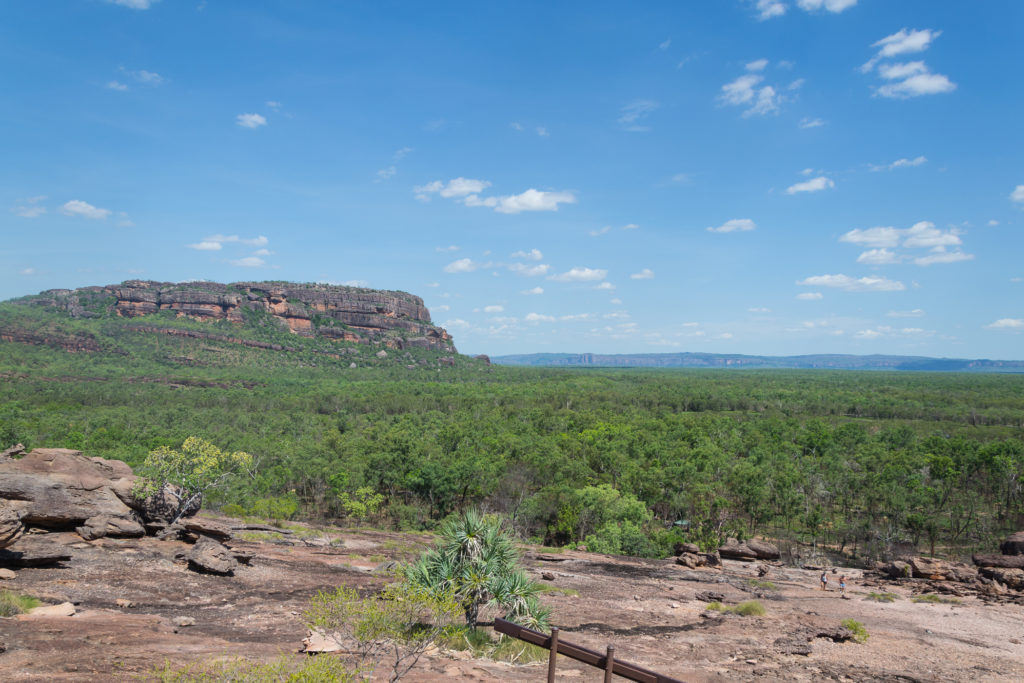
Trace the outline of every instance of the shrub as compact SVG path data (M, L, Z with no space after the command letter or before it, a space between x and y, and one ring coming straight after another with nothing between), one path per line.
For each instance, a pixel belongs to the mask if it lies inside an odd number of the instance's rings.
M0 617L11 617L26 612L31 609L40 605L40 603L36 598L20 594L7 590L0 590Z
M767 590L776 590L777 586L773 583L769 581L762 580L756 579L748 579L747 584L753 588L757 588Z
M879 593L871 591L865 599L871 601L886 603L893 603L898 597L896 594L887 592Z
M741 616L762 616L767 613L764 607L758 600L752 600L743 602L731 607L726 606L719 602L711 602L706 606L706 610L718 612L735 614Z
M285 655L269 663L258 663L239 658L221 661L199 662L176 667L166 660L163 666L152 669L145 680L161 683L236 683L242 681L249 683L350 683L361 679L359 672L348 671L341 659L330 657L290 657Z
M955 605L962 604L960 600L956 598L942 596L935 594L921 594L911 598L912 602L916 603L935 604L950 604Z
M853 633L854 640L859 643L864 643L869 638L869 634L863 624L853 619L844 619L841 623L841 625L849 630Z
M519 565L519 554L515 544L498 519L485 517L475 512L470 511L457 518L450 520L443 526L437 544L422 555L419 561L404 570L405 579L411 584L440 595L450 592L462 607L469 627L476 628L479 618L479 610L486 604L497 606L505 610L505 618L530 628L546 630L550 610L542 606L537 597L539 590L537 583L529 579Z

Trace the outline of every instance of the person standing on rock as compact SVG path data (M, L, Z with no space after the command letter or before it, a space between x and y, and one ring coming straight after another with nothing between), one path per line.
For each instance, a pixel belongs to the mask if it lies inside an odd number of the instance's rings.
M839 577L839 588L841 596L845 596L846 578L844 574Z
M828 583L827 571L823 570L820 577L821 587L822 591L827 591L827 581Z

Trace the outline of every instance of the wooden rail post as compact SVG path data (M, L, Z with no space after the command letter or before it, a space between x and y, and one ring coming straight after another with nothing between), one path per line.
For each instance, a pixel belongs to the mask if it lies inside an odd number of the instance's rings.
M547 683L555 683L556 662L558 651L558 643L559 629L556 627L551 627L551 640L548 667Z
M614 665L614 661L615 646L608 644L606 651L606 657L604 679L604 683L611 683L613 674Z

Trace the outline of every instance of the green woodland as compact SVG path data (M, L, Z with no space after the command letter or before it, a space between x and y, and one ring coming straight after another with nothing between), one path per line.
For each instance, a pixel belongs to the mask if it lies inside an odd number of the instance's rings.
M663 557L682 539L711 548L728 536L766 536L800 547L825 547L864 558L884 557L894 543L913 543L925 552L954 555L995 547L997 538L1024 527L1024 375L762 370L624 370L499 367L461 355L449 366L428 350L394 351L381 360L378 347L297 337L256 316L242 326L181 320L164 313L129 320L105 317L73 320L59 312L7 302L0 305L0 339L29 334L54 346L0 341L0 446L66 447L140 466L154 449L179 448L190 436L254 456L252 467L206 497L205 505L242 513L404 529L435 529L467 508L502 514L520 537L550 546L585 545L592 551ZM254 348L222 340L176 337L133 329L138 325L195 329L287 345L285 350ZM72 353L58 347L61 339L88 339L97 349Z

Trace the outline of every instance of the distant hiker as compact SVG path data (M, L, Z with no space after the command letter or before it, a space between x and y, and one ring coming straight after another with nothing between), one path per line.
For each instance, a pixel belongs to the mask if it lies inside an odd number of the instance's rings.
M821 587L822 591L827 591L827 586L828 580L827 571L823 570L820 577Z
M845 595L846 579L845 575L841 575L839 578L839 588L841 595Z

